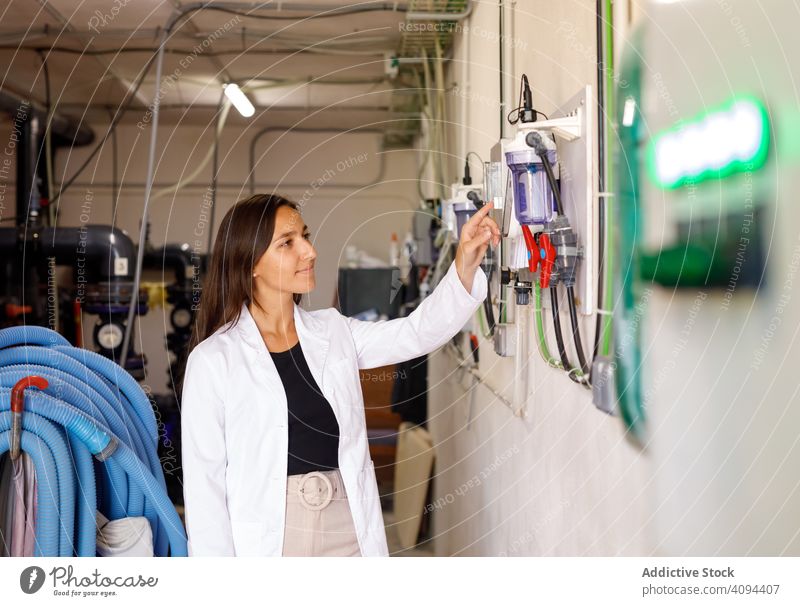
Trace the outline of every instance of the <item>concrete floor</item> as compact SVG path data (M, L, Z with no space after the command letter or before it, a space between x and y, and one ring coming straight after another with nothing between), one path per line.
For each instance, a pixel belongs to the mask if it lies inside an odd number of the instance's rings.
M395 529L392 496L392 486L386 486L379 483L379 490L381 497L381 504L386 531L388 548L391 557L431 557L435 555L432 541L428 538L413 548L406 549L401 546L397 533Z

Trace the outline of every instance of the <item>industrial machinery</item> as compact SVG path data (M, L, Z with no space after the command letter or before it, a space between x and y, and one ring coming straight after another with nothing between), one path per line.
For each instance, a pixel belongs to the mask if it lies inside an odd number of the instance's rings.
M81 208L79 227L57 226L57 217L51 201L58 198L64 187L56 194L47 190L48 179L42 175L47 153L43 126L48 123L45 111L0 90L0 109L9 113L14 123L14 147L17 157L16 213L13 226L0 228L0 262L5 278L0 291L0 327L47 326L78 347L86 347L119 364L137 381L145 378L147 359L133 348L138 339L128 337L127 350L123 352L130 308L135 299L134 317L146 314L149 309L148 292L141 288L135 293L135 267L138 251L127 233L115 227L91 223L92 208L99 202L88 192ZM169 381L163 394L148 393L151 403L159 412L159 457L180 450L178 392L195 312L204 256L194 254L186 244L153 248L146 239L142 267L164 271L167 278L165 302L173 305L170 320L172 330L166 336L166 345L170 353ZM57 113L49 119L54 148L60 145L84 145L93 142L92 131ZM182 489L175 475L167 475L167 487L174 502L181 502ZM59 285L59 272L70 271L69 287ZM95 317L94 327L83 330L84 314ZM84 334L92 334L92 344L84 343Z

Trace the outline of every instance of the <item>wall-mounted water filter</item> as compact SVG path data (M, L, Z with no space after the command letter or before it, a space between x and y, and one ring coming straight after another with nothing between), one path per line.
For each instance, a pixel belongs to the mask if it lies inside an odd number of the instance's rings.
M505 161L511 173L511 180L513 189L514 211L517 221L522 225L543 225L550 222L555 214L553 193L548 183L541 158L537 154L525 141L527 130L521 127L505 155ZM548 155L551 165L556 166L556 145L550 138L544 138L545 144L548 148Z

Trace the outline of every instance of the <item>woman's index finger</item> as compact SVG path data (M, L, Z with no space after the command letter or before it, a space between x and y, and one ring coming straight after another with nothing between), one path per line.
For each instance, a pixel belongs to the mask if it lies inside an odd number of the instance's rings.
M478 224L485 217L486 217L493 207L493 202L489 202L484 204L481 208L476 211L474 215L470 218L469 222L473 224Z

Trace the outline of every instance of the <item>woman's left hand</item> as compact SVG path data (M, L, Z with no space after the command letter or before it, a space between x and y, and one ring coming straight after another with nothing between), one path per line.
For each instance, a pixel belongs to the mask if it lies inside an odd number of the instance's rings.
M498 225L489 215L493 207L493 203L489 202L476 212L462 228L455 258L456 269L460 279L467 292L471 292L475 271L483 259L490 242L495 246L499 243L501 235Z

